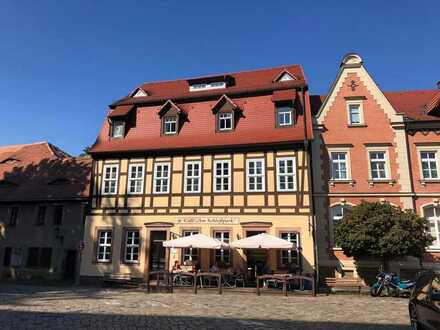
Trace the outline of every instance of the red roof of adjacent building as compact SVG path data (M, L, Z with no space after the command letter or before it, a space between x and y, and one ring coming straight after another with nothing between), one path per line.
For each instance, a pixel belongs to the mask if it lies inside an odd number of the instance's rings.
M54 200L66 200L87 198L89 191L91 160L90 158L78 158L72 157L58 148L47 142L40 142L36 143L16 145L0 147L0 201L5 202L35 201Z
M408 119L416 121L436 121L440 120L440 111L438 111L440 104L440 90L435 90L401 91L393 92L383 92L386 97L397 112L404 114ZM313 116L317 114L326 96L327 95L312 95L310 98Z
M106 118L96 142L90 152L94 154L100 153L171 150L240 146L302 142L306 137L305 130L309 140L312 136L311 119L308 91L304 91L304 98L299 90L308 86L301 66L296 65L244 72L230 73L221 76L196 78L188 80L181 80L142 84L141 88L149 94L145 97L127 97L110 106L115 110L110 110L109 117L123 105L133 104L137 106L127 116L127 124L129 128L124 138L109 138L109 120ZM224 94L239 108L240 116L233 132L216 132L215 116L212 110ZM161 121L158 113L161 108L169 99L185 113L184 123L178 135L172 136L161 135ZM294 103L294 108L298 116L296 124L290 127L276 128L274 102L285 101L289 99ZM189 92L189 83L203 80L224 79L230 83L229 87L193 92ZM292 80L280 82L273 80L286 70L295 78ZM306 129L304 125L304 113L302 104L305 100Z

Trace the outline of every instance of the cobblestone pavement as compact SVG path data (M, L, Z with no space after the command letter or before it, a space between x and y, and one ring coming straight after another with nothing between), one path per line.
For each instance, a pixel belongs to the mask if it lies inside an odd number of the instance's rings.
M408 330L407 299L387 298L375 298L357 295L305 296L257 295L249 293L226 292L222 297L212 292L203 292L195 295L188 291L171 294L161 293L147 294L139 289L116 289L53 287L11 284L0 284L0 329L7 329L148 329L280 329L323 330Z

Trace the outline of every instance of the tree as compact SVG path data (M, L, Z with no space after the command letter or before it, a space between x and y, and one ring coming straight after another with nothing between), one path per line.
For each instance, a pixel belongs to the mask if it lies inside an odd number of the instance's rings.
M88 146L84 148L82 153L79 154L79 157L85 157L90 156L90 154L91 146Z
M361 259L367 257L373 257L381 260L386 271L388 262L398 257L413 256L420 259L428 246L432 243L433 239L429 232L429 224L427 220L420 217L411 210L403 210L388 203L381 203L379 202L371 203L363 201L359 205L354 207L347 211L342 220L337 223L335 227L335 244L340 247L347 256L357 259Z

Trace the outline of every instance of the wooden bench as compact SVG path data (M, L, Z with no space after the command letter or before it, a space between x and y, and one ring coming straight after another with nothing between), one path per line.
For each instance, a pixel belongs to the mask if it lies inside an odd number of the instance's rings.
M107 287L108 286L115 286L132 287L139 286L140 283L139 280L133 279L129 273L104 273L103 280L103 285Z
M260 286L261 281L275 281L282 284L282 291L285 296L287 296L288 290L288 284L292 282L297 282L301 288L304 288L304 282L308 282L310 286L310 292L312 296L316 296L315 279L312 277L297 275L284 274L280 274L276 275L276 274L271 275L266 273L265 275L257 276L256 281L256 286L257 284L256 290L258 297L261 293ZM309 291L308 289L303 291Z
M329 278L325 278L325 283L326 287L330 290L326 293L328 294L333 288L338 289L353 289L357 291L359 293L361 293L362 289L368 288L363 281L364 280L353 278L354 279L347 278L333 278L327 277Z

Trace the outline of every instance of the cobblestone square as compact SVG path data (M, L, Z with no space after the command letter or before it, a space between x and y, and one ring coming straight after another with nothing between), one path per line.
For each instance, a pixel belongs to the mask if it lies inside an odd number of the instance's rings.
M386 298L374 298L363 295L320 295L316 297L292 295L286 297L279 295L265 295L259 296L249 293L227 292L221 296L211 292L200 292L197 296L190 292L178 292L173 294L159 293L148 294L139 289L109 289L82 287L53 287L11 284L0 284L0 329L168 329L290 329L331 330L400 330L409 329L406 299Z

